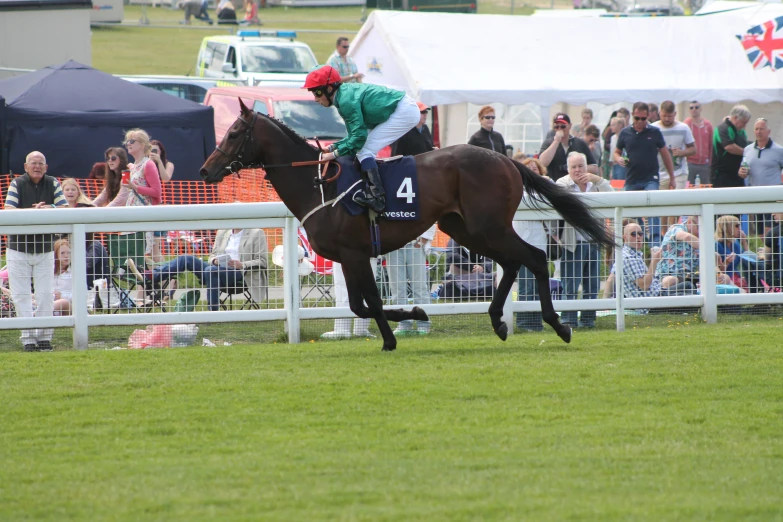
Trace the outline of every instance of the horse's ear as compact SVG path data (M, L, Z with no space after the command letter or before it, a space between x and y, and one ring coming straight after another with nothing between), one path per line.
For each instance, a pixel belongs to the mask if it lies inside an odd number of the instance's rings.
M246 106L241 98L238 98L240 106L241 113L242 115L246 115L250 113L250 109Z

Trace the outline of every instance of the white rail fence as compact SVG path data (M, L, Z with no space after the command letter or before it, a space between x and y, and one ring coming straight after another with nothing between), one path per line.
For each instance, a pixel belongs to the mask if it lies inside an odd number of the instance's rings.
M301 307L297 249L298 222L281 203L250 203L132 208L9 210L0 211L0 234L63 233L72 234L72 245L84 245L87 233L244 228L282 228L284 251L283 284L284 308L278 309L115 314L89 314L87 306L87 289L85 285L73 284L73 315L52 317L8 318L0 320L0 330L16 329L65 327L73 329L73 346L77 349L87 349L89 326L205 323L285 320L289 343L300 342L300 320L323 319L354 317L348 307L321 308ZM715 273L714 217L723 214L754 214L783 212L783 186L758 188L604 193L586 196L599 215L614 220L616 236L620 237L623 217L700 215L700 274ZM617 331L625 330L625 310L633 308L666 308L699 307L704 320L711 323L717 322L717 306L723 305L782 304L782 293L758 293L717 295L714 278L704 277L699 295L646 298L624 298L621 291L614 299L576 300L557 300L554 307L558 312L574 310L616 310ZM422 305L429 315L444 315L486 313L489 302L443 303ZM540 310L538 301L512 301L510 295L504 308L504 319L512 330L513 312L536 311ZM84 248L73 248L71 256L72 281L84 281L86 276L86 256ZM518 220L556 219L559 215L551 209L542 213L523 208L515 215ZM615 258L621 255L621 249L615 249ZM622 278L621 267L616 280Z

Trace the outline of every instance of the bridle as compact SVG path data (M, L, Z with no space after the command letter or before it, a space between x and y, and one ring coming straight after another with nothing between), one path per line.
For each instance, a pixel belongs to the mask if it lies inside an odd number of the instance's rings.
M337 172L330 177L326 177L329 165L333 160L318 160L269 165L262 163L251 163L245 164L242 160L247 146L253 144L253 130L257 119L258 113L254 111L252 120L249 122L240 115L238 119L245 124L247 128L240 144L234 158L218 146L216 146L216 150L223 155L230 161L229 165L225 168L234 174L238 174L240 170L258 168L266 170L275 168L309 166L319 165L318 176L313 180L316 186L334 182L341 175L341 167L339 163L335 162L337 166ZM316 142L320 150L320 144L316 137ZM320 165L326 165L322 170Z

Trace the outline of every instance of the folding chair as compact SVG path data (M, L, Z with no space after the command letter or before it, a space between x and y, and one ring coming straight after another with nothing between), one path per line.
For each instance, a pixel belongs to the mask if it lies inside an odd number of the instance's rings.
M331 293L333 285L331 277L333 274L333 262L315 253L312 249L305 232L300 227L299 234L299 238L305 251L307 257L313 265L313 272L304 280L303 287L308 287L302 298L303 301L311 295L315 293L316 301L316 306L323 302L334 306L334 298Z
M240 294L245 299L240 309L243 310L260 309L260 304L254 300L247 286L247 282L243 280L243 288L238 288L234 287L230 288L221 288L219 297L220 307L222 310L234 309L233 297Z
M108 234L108 248L112 266L112 276L109 281L120 295L124 292L129 294L141 284L144 291L143 303L138 304L131 300L132 305L125 308L135 308L147 310L158 308L165 312L163 300L164 287L168 285L168 280L160 284L152 285L152 283L143 285L135 276L128 271L126 264L128 259L132 260L138 267L145 267L145 231L127 234ZM116 311L119 307L112 310Z

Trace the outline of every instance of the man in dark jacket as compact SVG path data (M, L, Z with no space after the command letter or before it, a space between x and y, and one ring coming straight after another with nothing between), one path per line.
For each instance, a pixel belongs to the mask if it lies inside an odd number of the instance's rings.
M413 128L391 145L391 152L392 156L403 155L413 156L434 150L433 139L430 130L426 124L426 121L429 108L421 102L417 102L421 116L419 123Z
M53 316L53 287L54 265L53 238L52 234L35 234L33 235L10 235L6 259L8 264L9 284L16 311L17 317L33 317L33 307L31 286L34 281L35 295L37 306L35 317ZM42 152L34 151L27 156L24 166L25 174L16 178L10 183L5 203L5 209L42 209L68 206L57 178L46 175L47 167L46 160ZM21 338L25 351L52 351L51 341L53 334L53 328L23 330Z

